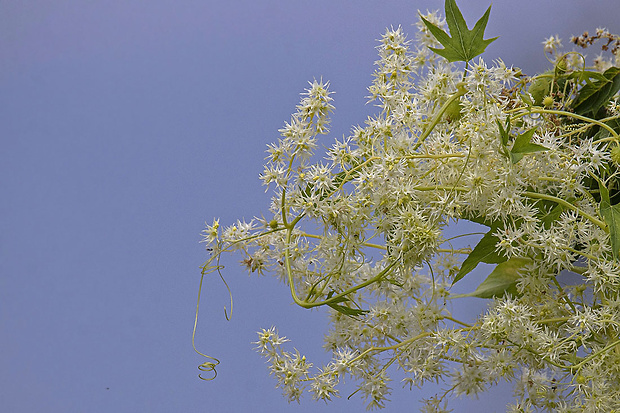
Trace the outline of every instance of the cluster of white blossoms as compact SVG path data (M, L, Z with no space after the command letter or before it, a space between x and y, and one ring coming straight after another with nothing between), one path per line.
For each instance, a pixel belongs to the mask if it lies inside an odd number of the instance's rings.
M558 52L559 38L547 39L544 49L558 55L554 72L531 79L499 60L490 66L480 58L467 65L452 63L428 49L440 45L421 22L414 49L401 28L387 30L380 40L378 65L368 92L379 108L378 114L330 147L322 160L315 161L319 135L328 133L329 115L333 108L327 82L312 81L290 121L280 130L281 138L269 147L267 161L260 179L274 190L270 217L221 228L217 220L203 232L212 258L205 264L203 274L218 268L221 252L238 251L250 272L273 273L290 286L292 299L304 308L329 306L331 326L325 337L325 348L334 355L330 363L315 369L302 354L285 350L285 340L273 328L259 332L258 351L268 359L271 373L289 400L298 401L306 390L314 399L328 401L339 395L338 383L355 380L369 408L384 407L396 379L415 387L430 382L444 383L445 390L424 403L424 412L446 411L449 395L476 395L501 382L514 383L515 399L508 411L603 412L620 411L620 266L618 258L620 211L615 208L619 189L617 171L620 116L617 97L609 96L609 106L587 116L574 102L588 100L578 95L584 84ZM470 285L471 296L489 299L489 309L474 320L464 320L452 313L453 283L468 285L467 273L480 262L498 264L482 286ZM486 226L488 232L475 248L454 248L445 230L449 224L466 220ZM608 73L589 68L589 85L603 82ZM438 27L446 25L436 12L421 16ZM474 247L480 239L473 236L467 240ZM540 80L547 80L540 97Z

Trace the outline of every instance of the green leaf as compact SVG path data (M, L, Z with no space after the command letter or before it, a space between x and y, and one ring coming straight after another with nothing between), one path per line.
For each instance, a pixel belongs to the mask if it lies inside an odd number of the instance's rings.
M504 128L499 120L496 120L497 125L500 132L501 140L504 147L508 144L509 139L510 123L510 117L506 117L506 127Z
M549 149L541 145L531 143L531 140L536 130L536 127L525 132L517 137L510 152L510 156L513 164L515 164L521 160L525 154L549 150Z
M566 77L569 79L575 80L580 83L585 82L590 85L594 84L591 79L597 80L605 82L607 79L602 73L593 71L583 70L575 71L569 73Z
M347 176L347 172L349 171L342 171L334 175L334 177L332 180L332 185L335 187L337 187L342 184Z
M531 129L516 137L512 149L508 149L507 145L510 138L509 131L510 133L510 120L507 119L505 128L500 122L496 120L501 139L502 147L502 153L511 159L512 163L515 164L521 160L525 154L548 150L549 149L541 145L531 143L531 140L536 130L536 127Z
M611 204L609 191L602 180L596 175L593 174L591 175L598 183L601 199L601 203L606 202L604 203Z
M520 93L520 96L522 100L526 105L530 106L534 106L534 102L530 99L530 96L526 93Z
M444 31L427 20L422 17L420 17L433 36L434 36L445 49L429 48L434 52L451 62L458 61L469 61L484 52L487 46L497 38L483 40L484 33L489 17L491 7L489 7L482 17L477 21L473 29L469 30L463 17L454 0L445 0L445 9L446 19L451 37Z
M600 212L605 222L609 227L613 258L618 261L620 246L620 203L612 206L609 202L601 201L600 208Z
M477 288L473 293L461 294L451 296L451 298L471 297L486 298L501 297L507 293L513 296L519 296L516 286L517 282L520 277L519 272L524 266L532 261L528 258L514 257L506 261L498 264L495 268Z
M338 312L345 315L353 317L359 316L363 314L368 312L368 310L364 310L352 308L337 303L343 303L352 301L348 297L344 296L336 298L332 298L336 293L336 291L332 290L327 294L326 300L332 300L327 305Z
M312 193L313 193L314 185L313 183L308 183L304 189L301 189L300 187L300 194L304 200L305 200L311 197Z
M340 297L331 299L336 293L336 291L332 290L331 290L326 297L326 300L331 300L331 302L335 304L338 303L350 301L350 299L345 296Z
M470 212L464 212L462 218L475 223L486 226L490 228L495 226L499 226L503 222L500 217L500 219L490 220L489 218L474 214Z
M497 125L500 133L501 140L501 144L500 153L508 158L511 158L510 151L507 146L510 138L509 134L511 127L510 121L510 117L507 117L506 121L506 125L507 126L503 127L500 121L496 120Z
M609 101L620 89L620 67L612 67L603 72L604 79L598 78L593 82L589 82L581 88L577 96L571 105L577 114L583 115L588 114L596 114L601 107L605 106Z
M545 229L549 229L553 223L554 222L558 220L562 212L564 211L565 207L559 204L555 204L555 206L548 213L543 216L542 216L541 220Z
M593 141L595 141L603 139L608 137L612 135L611 134L608 130L603 128L599 128L598 132L592 137ZM616 133L620 134L620 119L610 119L604 122L606 124L613 129Z
M393 285L398 287L403 288L404 284L404 283L398 281L392 278L387 277L383 280Z
M332 303L328 304L327 305L338 312L348 316L354 317L362 315L368 312L368 310L366 310L356 309L336 304Z
M612 206L611 204L609 191L600 178L595 175L591 175L598 181L601 199L600 207L600 213L608 227L610 235L610 240L612 248L612 252L614 260L618 260L620 247L620 203Z
M500 239L493 235L497 227L493 226L483 237L464 261L452 284L453 285L474 269L480 262L491 264L495 264L503 262L507 260L507 258L498 254L496 250L496 246Z

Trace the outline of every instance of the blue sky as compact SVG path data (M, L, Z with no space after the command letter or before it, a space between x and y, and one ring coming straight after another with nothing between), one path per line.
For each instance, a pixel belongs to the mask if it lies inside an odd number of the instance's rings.
M413 38L416 9L443 9L442 1L187 1L101 1L6 1L0 2L0 349L0 399L6 412L246 412L334 412L364 410L360 397L343 398L327 406L310 400L290 406L275 387L262 358L252 350L257 330L274 325L314 362L326 362L320 339L327 326L324 312L303 310L292 305L285 286L268 277L248 277L237 256L228 260L225 275L235 298L234 318L227 323L222 312L229 298L223 285L213 277L206 281L197 337L198 348L222 360L216 382L199 381L196 366L204 361L192 351L191 336L201 263L207 258L198 233L216 216L224 225L267 212L268 197L258 179L267 143L277 140L277 130L289 119L308 80L328 79L335 94L332 133L323 139L326 146L363 121L373 108L364 104L373 69L376 41L387 26L400 24ZM499 57L531 74L545 70L547 63L540 43L546 36L559 34L567 47L570 35L604 26L618 34L620 5L616 0L528 0L493 4L486 37L502 36L483 55L488 62ZM479 400L461 399L451 405L456 411L500 412L511 392L499 388ZM385 411L414 411L422 392L402 390L396 382L392 402ZM488 7L487 1L461 0L459 4L469 22L475 21Z

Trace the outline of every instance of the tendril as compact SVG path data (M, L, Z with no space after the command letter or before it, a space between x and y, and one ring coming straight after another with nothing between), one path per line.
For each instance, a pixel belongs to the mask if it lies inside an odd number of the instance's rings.
M217 259L217 266L211 266L205 265L202 270L201 275L198 292L198 296L197 300L195 318L192 335L192 345L195 352L208 360L199 365L198 368L201 372L208 372L212 373L212 377L203 377L202 373L197 376L202 380L209 381L214 380L217 376L216 366L220 364L220 362L217 358L204 354L197 349L195 343L195 336L197 328L198 315L202 289L202 285L204 280L204 276L216 270L228 291L230 299L230 317L227 312L226 307L224 307L224 312L227 322L232 317L233 305L232 293L229 287L221 273L223 266L219 264L219 253Z

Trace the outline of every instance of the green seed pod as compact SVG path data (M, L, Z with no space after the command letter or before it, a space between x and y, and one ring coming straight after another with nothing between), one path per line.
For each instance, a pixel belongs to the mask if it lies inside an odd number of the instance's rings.
M553 97L549 96L547 96L542 100L542 104L547 108L553 107L554 101Z
M274 230L278 228L278 221L275 219L274 219L269 222L269 227Z

